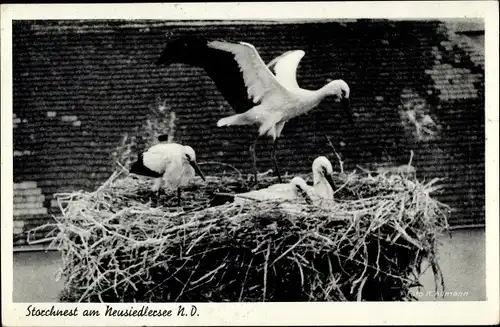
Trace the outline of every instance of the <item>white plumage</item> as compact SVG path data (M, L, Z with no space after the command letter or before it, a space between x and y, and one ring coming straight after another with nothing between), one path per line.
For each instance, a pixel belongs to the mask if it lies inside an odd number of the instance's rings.
M266 188L235 195L235 200L238 204L250 200L256 201L293 200L306 200L309 204L321 205L326 202L333 201L334 191L335 186L333 179L333 168L329 160L325 156L320 156L313 161L312 169L313 175L313 186L308 185L302 177L295 177L288 183L281 183L272 185Z
M321 156L316 158L313 162L312 166L313 178L313 186L309 188L308 194L311 198L316 204L325 202L322 200L333 200L334 196L334 191L335 185L333 179L333 168L330 161L324 156Z
M298 66L301 60L305 56L305 52L302 50L292 50L284 53L278 57L269 62L267 66L270 67L274 67L274 71L276 78L279 82L283 86L288 89L294 89L299 88L296 78L296 74Z
M158 64L184 63L203 68L213 81L237 114L220 119L216 126L253 125L258 125L258 137L266 135L272 138L274 143L272 157L276 173L281 184L281 179L275 155L277 140L280 137L285 124L288 120L308 112L317 106L325 97L332 96L341 101L349 113L349 121L353 120L349 103L350 91L349 86L342 80L335 80L316 90L308 90L300 88L296 79L296 72L300 61L305 55L304 50L295 50L286 52L266 65L253 45L245 42L235 42L207 40L202 38L185 38L170 42L163 51ZM257 178L257 173L255 151L256 140L250 147L250 152L252 157L255 181Z
M169 190L177 190L179 203L180 205L180 188L187 186L197 172L204 181L206 179L197 164L195 151L189 146L185 146L175 143L160 143L151 147L145 152L140 155L139 160L132 165L130 172L135 174L144 176L155 177L156 180L152 188L152 192L159 192L162 187Z
M272 185L266 188L261 189L235 195L235 203L243 203L246 201L271 201L278 200L282 201L291 200L297 200L304 199L304 191L306 191L309 186L307 184L303 179L299 177L295 177L288 183L281 183Z
M275 141L280 136L285 123L292 118L308 112L315 107L327 96L335 96L339 99L349 99L350 88L343 80L334 80L318 90L308 90L300 88L296 80L296 72L299 62L305 54L303 50L290 51L272 61L276 75L276 77L262 60L254 46L245 42L233 43L213 41L208 43L209 47L232 53L239 67L247 89L249 99L259 104L244 112L218 120L217 126L244 125L250 125L255 124L259 125L259 136L268 135Z

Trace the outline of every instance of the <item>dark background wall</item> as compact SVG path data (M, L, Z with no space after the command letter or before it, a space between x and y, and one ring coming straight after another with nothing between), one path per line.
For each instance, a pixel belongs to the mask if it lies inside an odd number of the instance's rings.
M151 108L163 101L177 116L176 140L195 147L199 161L213 160L227 163L249 172L248 147L255 134L254 128L216 128L217 120L233 112L201 69L179 65L159 69L154 63L168 38L191 34L250 42L257 48L266 62L290 49L302 49L306 52L298 71L298 82L304 88L317 89L329 78L346 80L351 88L351 102L356 115L354 125L348 125L338 104L329 100L307 115L296 118L285 126L278 156L283 170L291 173L307 171L316 155L325 154L336 163L323 133L327 134L345 159L345 169L353 169L358 165L370 168L379 165L398 165L408 163L410 150L414 151L413 163L420 179L446 178L446 187L439 197L456 209L451 219L452 224L484 224L484 50L481 41L482 29L477 28L467 35L453 24L434 21L382 21L357 20L315 24L237 23L214 24L198 22L176 24L156 21L16 21L13 25L14 183L34 182L44 197L42 205L50 210L52 193L81 189L92 190L110 175L113 163L110 156L124 133L141 125ZM261 170L271 169L272 165L269 159L271 144L263 138L257 146L258 165ZM429 129L418 134L411 119L412 114L420 125Z

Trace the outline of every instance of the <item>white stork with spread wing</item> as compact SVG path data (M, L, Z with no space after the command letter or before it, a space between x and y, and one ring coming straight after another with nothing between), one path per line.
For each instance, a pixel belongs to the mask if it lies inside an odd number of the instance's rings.
M299 87L296 78L297 67L305 52L301 50L289 51L278 57L266 65L253 45L243 42L232 42L190 37L178 39L169 43L163 51L158 61L158 65L169 65L175 63L181 63L203 68L207 74L214 82L221 93L237 114L219 120L216 126L249 125L258 125L259 129L258 136L250 147L255 181L257 181L257 173L255 147L258 137L266 135L273 139L272 159L280 183L282 182L276 159L277 140L280 136L286 122L295 117L308 112L319 105L321 101L327 97L331 96L342 102L349 114L349 121L353 121L349 102L350 88L344 80L334 80L317 90L308 90Z

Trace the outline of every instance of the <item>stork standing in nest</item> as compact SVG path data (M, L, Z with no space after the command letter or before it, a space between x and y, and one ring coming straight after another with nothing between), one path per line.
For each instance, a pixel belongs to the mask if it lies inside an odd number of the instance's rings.
M327 97L333 97L342 103L349 115L349 122L353 119L349 101L350 89L347 83L340 79L334 80L317 90L308 90L299 87L296 78L297 65L306 53L302 50L295 50L286 52L266 65L253 45L243 42L233 42L190 37L178 39L167 44L158 61L158 65L170 65L174 63L181 63L203 68L207 74L213 81L221 93L237 114L220 119L216 126L258 125L258 136L249 148L253 165L254 181L257 182L257 173L255 149L258 138L267 135L273 139L272 161L280 183L282 182L276 158L277 141L281 134L286 122L293 118L306 113L318 106Z
M196 162L196 154L192 147L174 143L159 143L151 147L145 152L140 154L138 160L131 165L130 173L143 176L156 178L155 182L152 188L152 192L156 192L157 201L159 201L160 192L162 187L173 190L177 189L177 194L178 206L181 207L181 187L187 186L194 177L196 173L205 181L205 177ZM162 135L157 139L161 142L166 140L166 135Z

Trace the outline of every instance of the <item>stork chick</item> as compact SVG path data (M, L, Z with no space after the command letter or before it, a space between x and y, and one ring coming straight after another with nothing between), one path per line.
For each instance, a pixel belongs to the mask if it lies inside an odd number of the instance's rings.
M309 190L309 194L313 201L320 201L324 199L329 200L333 200L334 194L335 184L333 178L333 168L331 162L327 158L323 156L319 156L314 160L312 165L313 181L313 186Z
M319 205L324 200L333 200L335 184L333 180L333 168L330 161L325 156L320 156L315 159L312 164L313 180L313 186L308 185L304 179L300 177L295 177L288 183L275 184L263 189L238 194L234 195L236 199L245 199L262 201L271 200L285 200L304 199L306 203Z
M294 177L289 183L285 183L275 184L265 188L248 192L243 193L235 194L235 201L240 202L240 203L248 200L261 201L286 200L297 200L301 198L310 203L310 199L307 193L309 187L303 179L299 177Z

